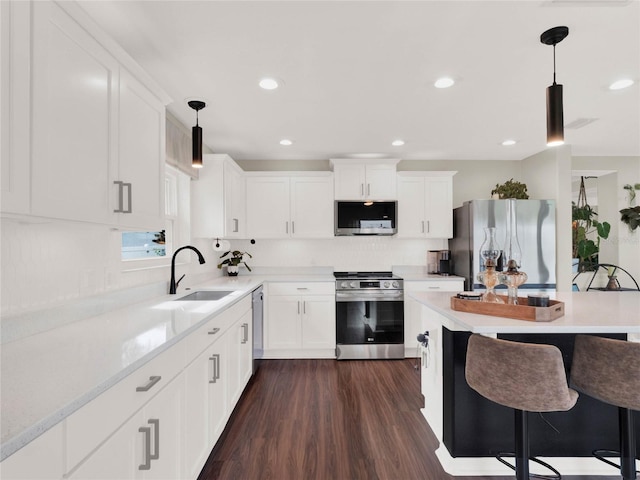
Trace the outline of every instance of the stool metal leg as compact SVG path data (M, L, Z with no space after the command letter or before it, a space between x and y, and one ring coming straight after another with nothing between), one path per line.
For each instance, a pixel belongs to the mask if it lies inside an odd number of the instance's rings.
M516 480L529 480L529 449L528 420L528 416L526 411L519 410L515 409L515 460Z
M636 480L636 454L634 432L633 414L631 410L625 408L619 407L619 421L620 443L620 450L621 472L623 480Z

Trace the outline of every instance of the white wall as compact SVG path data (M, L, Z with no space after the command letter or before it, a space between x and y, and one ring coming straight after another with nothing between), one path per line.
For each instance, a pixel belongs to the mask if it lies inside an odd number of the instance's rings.
M522 175L526 180L530 197L536 199L556 199L556 278L558 291L570 291L572 278L571 265L571 148L567 145L559 147L549 148L522 161Z

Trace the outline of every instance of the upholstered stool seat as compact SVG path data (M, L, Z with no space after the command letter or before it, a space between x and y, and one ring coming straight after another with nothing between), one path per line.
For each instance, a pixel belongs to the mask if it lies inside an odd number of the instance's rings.
M622 479L633 480L637 479L633 411L640 411L640 343L631 342L586 335L577 335L575 341L571 372L571 383L578 390L601 401L618 407L619 421L620 451L602 450L594 450L594 455L602 461L621 469ZM621 465L615 464L603 457L616 454L620 457Z
M528 421L527 412L569 411L577 401L578 393L568 387L562 354L556 346L507 341L474 334L469 339L466 359L465 376L470 387L489 400L515 410L515 467L500 458L508 454L498 454L497 459L514 469L518 480L529 479L529 460L535 461L554 472L555 476L535 475L544 478L561 478L559 473L548 464L529 456Z

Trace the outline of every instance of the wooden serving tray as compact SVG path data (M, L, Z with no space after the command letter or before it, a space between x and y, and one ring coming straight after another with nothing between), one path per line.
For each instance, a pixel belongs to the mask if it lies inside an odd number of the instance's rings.
M527 305L528 301L528 297L518 297L519 305L514 305L506 304L507 296L498 295L498 297L504 300L505 304L492 303L473 300L460 299L455 296L451 297L451 309L457 311L494 316L540 322L546 322L554 320L564 315L564 303L556 300L549 300L549 307L536 307Z

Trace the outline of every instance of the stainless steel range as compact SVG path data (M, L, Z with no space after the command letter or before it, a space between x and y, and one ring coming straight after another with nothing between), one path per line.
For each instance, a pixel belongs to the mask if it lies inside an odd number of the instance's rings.
M336 354L337 360L358 359L381 359L404 358L404 303L403 280L389 272L335 272L336 282Z

